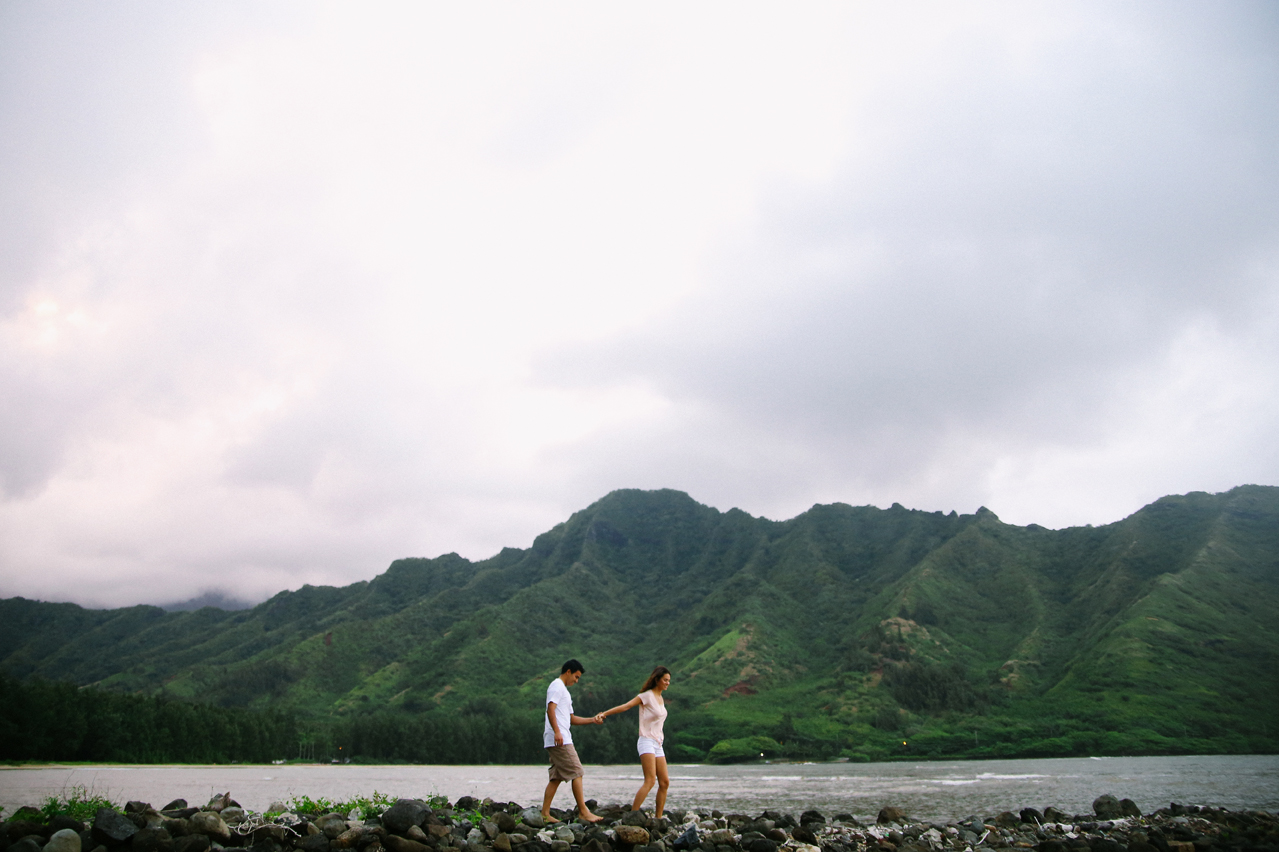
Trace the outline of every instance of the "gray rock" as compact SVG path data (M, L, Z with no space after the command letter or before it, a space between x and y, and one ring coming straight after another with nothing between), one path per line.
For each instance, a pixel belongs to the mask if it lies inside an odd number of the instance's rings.
M217 812L209 811L203 811L195 814L188 820L188 826L192 833L206 836L212 840L225 845L232 835L230 829Z
M162 822L160 827L169 833L171 837L176 838L185 836L191 833L188 819L180 818L165 818Z
M49 852L81 852L82 844L79 832L68 828L62 828L53 833L43 848Z
M644 828L634 825L623 824L614 825L614 830L619 842L628 845L644 845L648 843L650 839L649 832Z
M571 843L559 839L551 840L550 847L551 852L570 852L571 848Z
M210 799L209 803L206 805L205 810L211 811L219 813L227 807L232 806L232 800L228 791L227 793L216 795Z
M167 811L185 809L189 806L187 800L179 798L172 801L159 810L163 811Z
M130 801L125 804L124 813L128 814L135 813L142 813L151 809L151 804L139 801Z
M1050 806L1043 811L1044 820L1048 822L1059 823L1069 822L1069 815L1058 809Z
M509 833L515 830L517 823L516 819L510 814L503 811L499 811L492 814L492 819L502 833Z
M413 825L408 828L404 835L406 838L422 844L428 844L428 835L419 825Z
M308 835L295 842L295 847L303 852L329 852L330 842L327 836L322 833L318 834Z
M191 834L176 838L174 845L174 852L209 852L211 845L209 837L203 834Z
M499 833L494 839L492 845L499 852L511 852L512 846L510 836L505 833Z
M908 817L903 809L893 806L885 806L879 812L877 818L877 823L881 824L898 823L904 823L908 821Z
M544 828L546 824L540 810L535 807L529 807L521 811L520 816L520 820L526 824L536 829Z
M1093 805L1094 812L1099 819L1110 820L1117 819L1122 817L1122 809L1119 800L1111 794L1105 794L1094 800Z
M1123 798L1119 804L1123 815L1129 817L1140 817L1143 815L1137 804L1132 800L1128 798Z
M28 835L19 839L7 848L13 852L41 852L42 846L41 842L44 838L40 835Z
M384 844L386 848L392 852L429 852L428 846L420 842L401 837L390 833L385 839Z
M125 843L137 833L139 829L129 818L109 808L101 808L96 813L92 828L95 839L107 846L119 845Z
M131 845L134 852L173 852L174 844L172 836L163 828L145 828L138 831L132 838Z
M636 826L647 828L650 818L641 811L628 811L622 816L621 823L625 825Z
M383 812L381 819L383 825L388 831L402 835L412 826L421 826L430 809L423 801L415 799L399 799L395 804Z
M743 848L749 852L777 852L778 848L778 844L762 836L751 840L749 844L743 843Z
M734 833L731 829L716 829L709 834L709 842L717 846L724 845L736 845L736 837Z
M58 814L51 818L47 827L49 831L50 836L56 832L65 829L70 829L78 835L87 828L81 821L64 814Z
M340 814L334 812L330 812L316 819L313 824L330 840L334 839L348 829L344 817Z
M237 806L225 807L219 814L222 819L228 826L235 826L244 822L246 817L244 809Z

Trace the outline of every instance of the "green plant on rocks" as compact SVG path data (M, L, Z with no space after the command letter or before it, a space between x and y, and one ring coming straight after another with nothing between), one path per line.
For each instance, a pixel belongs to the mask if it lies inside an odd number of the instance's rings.
M47 824L55 817L61 815L71 817L82 822L91 822L100 808L109 808L118 812L122 810L120 806L113 802L105 796L92 792L83 786L76 786L58 796L49 796L38 810L36 820Z

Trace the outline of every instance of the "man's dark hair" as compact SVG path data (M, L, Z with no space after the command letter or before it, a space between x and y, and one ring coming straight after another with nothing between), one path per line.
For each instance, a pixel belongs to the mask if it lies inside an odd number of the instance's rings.
M584 668L582 664L575 659L571 659L564 663L561 669L561 674L568 672L580 672L584 673Z

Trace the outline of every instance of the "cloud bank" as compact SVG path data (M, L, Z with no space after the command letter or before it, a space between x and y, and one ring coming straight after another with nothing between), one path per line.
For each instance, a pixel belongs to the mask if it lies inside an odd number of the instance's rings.
M456 551L477 559L519 545L615 487L677 487L710 504L782 519L830 501L968 511L984 504L1012 523L1109 523L1166 493L1279 483L1279 164L1279 18L1266 3L1222 6L1120 4L916 6L900 11L853 5L594 8L247 5L212 13L153 4L4 6L0 16L0 594L103 605L174 601L212 590L256 600L284 588L367 579L398 557Z

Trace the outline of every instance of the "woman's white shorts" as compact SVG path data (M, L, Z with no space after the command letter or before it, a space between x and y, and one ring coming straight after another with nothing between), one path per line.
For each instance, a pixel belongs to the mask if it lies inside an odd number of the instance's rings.
M653 739L648 737L640 736L637 743L638 754L642 755L647 754L652 754L656 757L665 757L662 744Z

